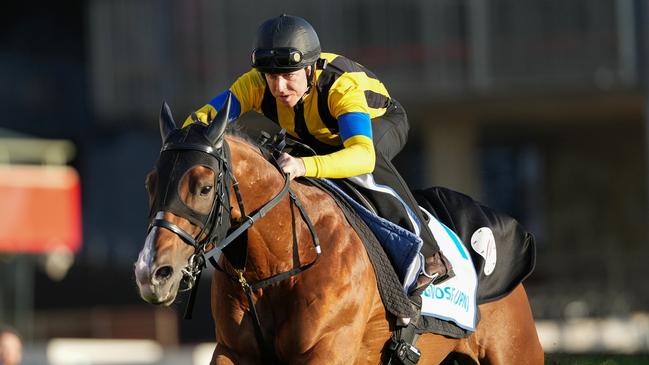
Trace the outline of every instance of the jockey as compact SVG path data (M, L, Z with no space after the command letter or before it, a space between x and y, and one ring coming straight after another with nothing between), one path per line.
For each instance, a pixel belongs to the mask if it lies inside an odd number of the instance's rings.
M198 119L206 124L209 115L214 116L222 107L228 95L232 96L229 117L231 122L252 109L262 114L276 123L289 134L313 148L319 155L299 158L283 153L278 160L280 167L292 179L300 176L337 179L348 178L362 189L381 216L420 236L424 242L422 250L422 270L416 288L427 286L432 282L439 283L453 276L450 264L441 252L421 213L419 208L406 184L390 161L405 145L409 126L405 110L397 101L391 98L385 86L373 73L361 65L342 56L330 53L322 53L318 37L312 26L302 18L285 14L265 21L258 29L252 55L252 69L241 76L225 91L215 97L186 120L184 127Z

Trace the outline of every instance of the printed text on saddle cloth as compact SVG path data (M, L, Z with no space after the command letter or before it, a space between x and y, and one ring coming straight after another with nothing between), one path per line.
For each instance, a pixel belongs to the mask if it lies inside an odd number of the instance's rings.
M471 257L462 244L458 236L429 213L422 209L429 218L429 226L442 251L451 262L456 276L438 285L431 285L421 293L422 304L421 313L425 315L451 321L467 330L474 331L477 320L477 277ZM491 232L488 228L484 227L474 233L472 240L472 247L487 260L484 273L493 271L496 264L495 259L495 242Z

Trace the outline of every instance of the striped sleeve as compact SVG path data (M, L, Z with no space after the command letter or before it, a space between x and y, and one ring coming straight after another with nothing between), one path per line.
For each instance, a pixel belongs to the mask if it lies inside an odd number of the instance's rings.
M373 172L375 164L375 152L372 140L371 120L368 113L351 112L342 115L339 119L340 136L343 141L344 149L327 155L307 157L302 158L306 171L305 176L323 178L344 178L363 174Z
M265 86L265 82L261 73L254 69L251 70L242 75L234 82L230 88L230 90L239 101L241 106L241 115L251 110L254 110L261 113L261 103L263 98Z
M328 102L328 106L331 113L335 118L339 118L341 115L352 112L366 113L369 114L370 112L365 95L364 89L361 86L363 75L353 75L356 73L345 73L338 78L332 86L329 92Z
M247 112L254 109L259 112L261 109L261 102L265 86L265 84L260 73L253 69L239 77L231 86L229 90L226 90L219 94L202 107L195 112L200 121L207 124L209 115L214 117L223 106L228 94L232 94L232 102L228 120L232 122ZM193 122L191 115L189 115L182 126L185 127Z

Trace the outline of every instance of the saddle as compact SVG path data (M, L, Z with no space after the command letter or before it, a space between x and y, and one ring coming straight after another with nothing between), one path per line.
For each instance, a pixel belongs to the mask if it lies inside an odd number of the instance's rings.
M304 182L318 187L330 195L342 211L350 224L360 236L372 263L377 281L379 292L386 310L397 319L409 319L422 318L419 322L424 324L417 331L421 333L431 332L457 338L468 337L469 331L463 329L452 322L430 317L419 317L419 300L418 296L409 297L405 294L403 286L395 269L395 264L373 232L348 201L340 192L322 179L312 178L301 178ZM272 137L267 132L262 132L258 143L270 149L273 154L277 156L283 151L297 157L314 155L315 151L306 145L287 136L284 130ZM370 211L376 214L376 210L354 185L344 179L336 179L336 186Z
M468 196L446 188L434 187L424 190L414 190L413 194L419 205L445 226L457 234L462 244L470 255L478 275L477 304L496 300L507 295L532 272L535 264L535 244L533 236L511 217L496 212L478 203ZM428 332L439 334L454 338L466 338L471 332L450 321L420 314L421 298L418 293L409 297L404 293L403 286L394 268L394 263L369 227L343 195L346 194L375 215L377 211L366 197L351 183L342 178L335 181L342 194L321 179L303 178L306 182L320 188L331 196L343 212L348 221L360 236L372 262L382 300L387 311L397 319L392 338L386 345L387 352L393 354L385 363L416 364L419 353L414 345L419 335ZM285 130L272 138L266 133L262 133L261 145L269 146L278 154L284 150L294 156L307 156L316 154L311 148L285 135ZM485 230L493 234L494 246L493 255L489 256L476 245L476 235ZM400 319L407 320L399 324Z
M530 275L534 268L536 259L534 236L512 217L495 211L481 204L465 194L443 187L432 187L427 189L419 189L411 191L418 204L457 235L462 243L470 254L478 276L479 284L476 303L481 304L499 299L505 296ZM280 131L273 139L280 147L296 157L315 155L315 151L308 146L286 135L284 131ZM492 233L496 248L498 269L494 269L493 264L475 245L475 236L486 228ZM345 193L368 210L376 215L376 210L367 198L350 182L344 179L337 179L336 184ZM341 201L342 197L316 179L304 179L330 193L339 206L350 205ZM266 136L269 141L271 136L264 132Z

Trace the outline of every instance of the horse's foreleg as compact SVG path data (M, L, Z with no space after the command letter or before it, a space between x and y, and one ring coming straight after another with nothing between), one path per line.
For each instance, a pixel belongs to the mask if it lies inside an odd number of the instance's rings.
M234 358L230 353L229 355L228 351L224 351L223 345L217 345L214 351L210 365L235 365Z
M292 312L297 320L285 322L278 335L277 343L280 357L290 364L328 365L345 364L378 364L382 348L390 334L383 305L374 284L356 288L350 286L344 290L333 291L325 290L321 287L317 296L312 293L307 296L316 298L318 305L299 307ZM301 302L309 303L308 299Z
M259 363L250 358L237 354L222 344L217 344L217 345L214 351L210 365L236 365L255 364Z
M346 323L333 323L326 326L327 328L323 331L319 331L315 334L298 331L291 331L291 338L282 337L279 341L281 345L279 353L280 357L288 363L292 365L299 365L303 364L314 365L339 365L355 364L358 354L363 336L363 327L354 324ZM367 362L361 362L363 365Z

